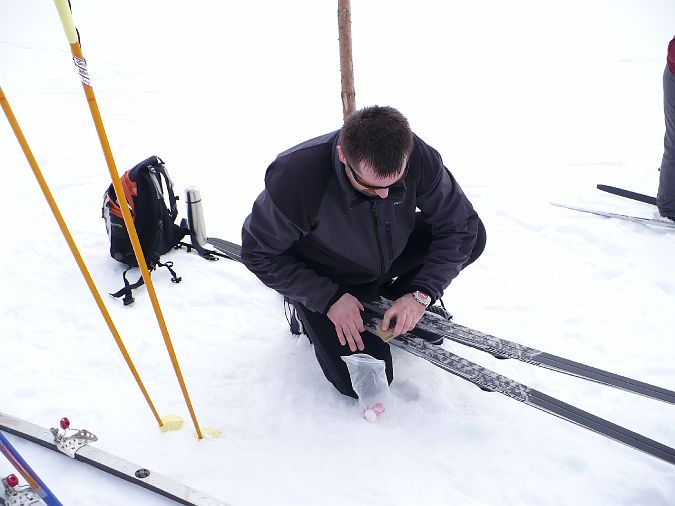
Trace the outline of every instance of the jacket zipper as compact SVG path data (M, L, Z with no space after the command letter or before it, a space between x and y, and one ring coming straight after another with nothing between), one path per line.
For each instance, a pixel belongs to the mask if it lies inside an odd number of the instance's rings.
M386 222L385 226L387 247L390 259L392 262L394 257L393 248L392 229L391 222Z
M374 202L370 202L371 211L373 218L375 232L378 250L380 261L380 276L384 274L384 270L385 262L381 241L379 233L379 219Z

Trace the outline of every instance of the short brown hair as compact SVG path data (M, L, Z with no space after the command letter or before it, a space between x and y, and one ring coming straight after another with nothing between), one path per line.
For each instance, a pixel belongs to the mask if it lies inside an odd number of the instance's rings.
M399 173L406 159L412 151L413 143L413 135L407 119L397 110L391 107L370 106L357 111L347 117L340 132L339 140L343 153L350 165L356 163L364 163L371 167L376 174L384 178L394 176Z

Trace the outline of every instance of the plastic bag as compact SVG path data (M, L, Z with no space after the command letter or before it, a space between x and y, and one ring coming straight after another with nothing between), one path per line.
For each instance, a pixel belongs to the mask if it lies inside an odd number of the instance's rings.
M352 386L359 399L359 403L363 411L364 418L370 422L374 422L387 414L387 418L391 417L392 400L385 370L386 366L385 362L363 353L358 353L352 355L340 357L346 362L351 380Z

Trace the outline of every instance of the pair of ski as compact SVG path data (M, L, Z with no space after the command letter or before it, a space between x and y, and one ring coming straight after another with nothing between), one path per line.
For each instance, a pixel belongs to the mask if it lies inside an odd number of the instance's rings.
M426 360L446 371L470 382L488 392L498 392L508 397L566 420L675 465L675 449L592 414L456 355L427 341L442 337L488 353L499 359L513 359L641 395L675 405L675 391L659 387L509 341L452 322L428 310L412 332L389 340L380 329L380 320L393 302L381 297L367 301L361 301L365 308L364 325L368 331L379 336L395 346ZM241 246L221 239L208 238L207 242L231 259L241 262Z
M649 218L640 217L584 208L558 203L552 203L552 205L581 212L638 223L646 225L654 226L666 229L675 230L675 222L667 219ZM651 196L606 185L598 184L597 188L603 191L637 201L656 206L656 198Z

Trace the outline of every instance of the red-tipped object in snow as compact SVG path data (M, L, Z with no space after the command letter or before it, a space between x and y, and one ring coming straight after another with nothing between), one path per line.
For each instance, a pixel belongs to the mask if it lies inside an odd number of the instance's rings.
M8 486L13 488L14 487L18 486L19 482L19 481L16 475L12 474L8 475L5 480Z

